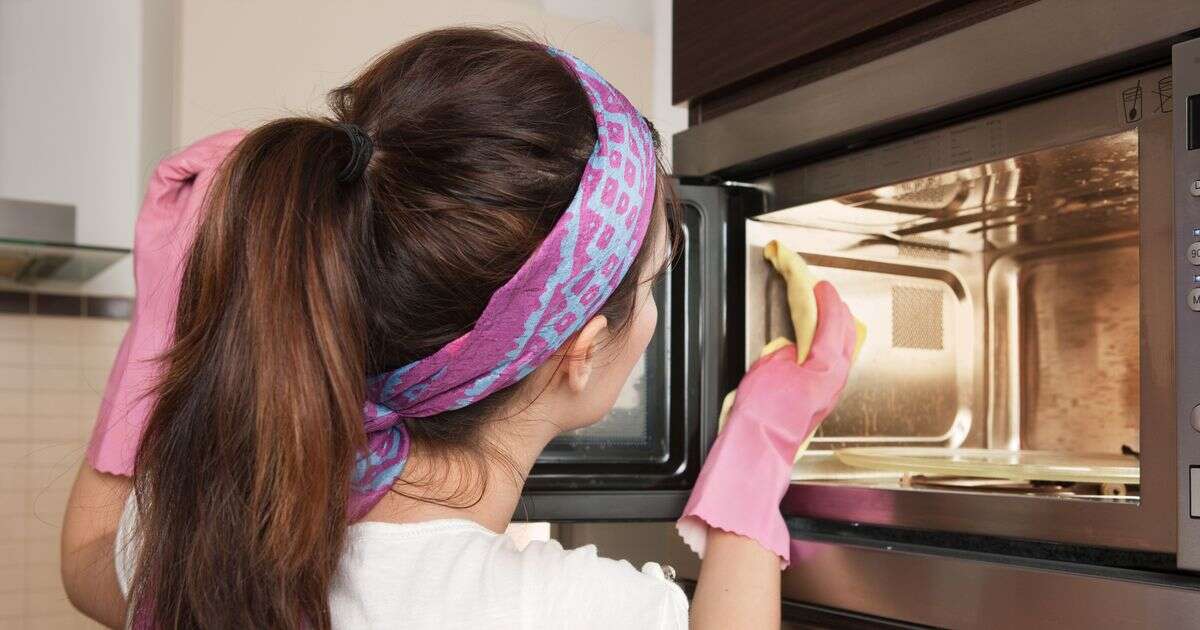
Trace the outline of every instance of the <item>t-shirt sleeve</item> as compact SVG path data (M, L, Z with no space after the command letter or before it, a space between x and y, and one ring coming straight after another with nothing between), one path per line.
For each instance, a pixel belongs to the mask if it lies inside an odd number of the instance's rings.
M660 566L649 562L640 571L627 561L599 557L594 546L590 545L566 551L555 540L547 543L536 543L525 549L525 554L534 556L536 570L543 573L545 579L539 580L549 591L536 600L541 608L537 615L546 627L639 628L662 630L685 630L688 626L688 600L680 587L665 577Z
M122 596L128 599L137 562L139 547L135 537L137 514L137 507L135 494L130 492L120 518L114 542L114 555L116 572L119 586Z

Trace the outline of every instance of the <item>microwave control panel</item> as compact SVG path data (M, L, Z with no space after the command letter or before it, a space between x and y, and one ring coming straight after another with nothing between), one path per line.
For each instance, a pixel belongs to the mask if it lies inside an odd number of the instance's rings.
M1200 571L1200 38L1174 45L1172 54L1173 94L1173 196L1175 209L1177 298L1176 317L1176 362L1177 430L1178 530L1177 563L1180 569Z

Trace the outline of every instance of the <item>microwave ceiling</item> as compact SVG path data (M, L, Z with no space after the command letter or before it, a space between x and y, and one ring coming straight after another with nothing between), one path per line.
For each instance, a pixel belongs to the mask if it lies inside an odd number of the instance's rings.
M765 222L795 225L865 236L862 244L888 242L957 251L977 251L1016 245L1124 232L1138 229L1138 133L1133 130L922 177L767 213L755 219Z

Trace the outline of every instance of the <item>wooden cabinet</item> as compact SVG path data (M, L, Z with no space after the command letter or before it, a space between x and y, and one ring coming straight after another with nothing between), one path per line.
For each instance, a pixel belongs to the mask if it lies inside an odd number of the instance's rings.
M1034 1L1027 0L673 0L673 100L677 103L688 102L692 124L807 82L812 81Z

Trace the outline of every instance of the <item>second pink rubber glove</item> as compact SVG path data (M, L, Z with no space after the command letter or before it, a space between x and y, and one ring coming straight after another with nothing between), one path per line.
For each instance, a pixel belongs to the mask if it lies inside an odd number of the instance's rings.
M677 527L682 538L699 556L704 557L708 528L714 527L753 539L778 555L784 568L789 563L789 533L778 506L788 487L795 453L835 406L848 377L856 342L855 320L831 284L821 281L814 288L819 317L809 357L798 365L794 343L756 361L741 381L727 422L710 451Z
M222 162L244 136L245 131L231 130L205 138L161 162L150 181L136 225L133 251L136 294L134 313L110 373L86 455L90 465L97 471L132 477L137 448L154 404L153 388L160 375L160 358L170 346L182 275L188 253L202 219L203 201Z

